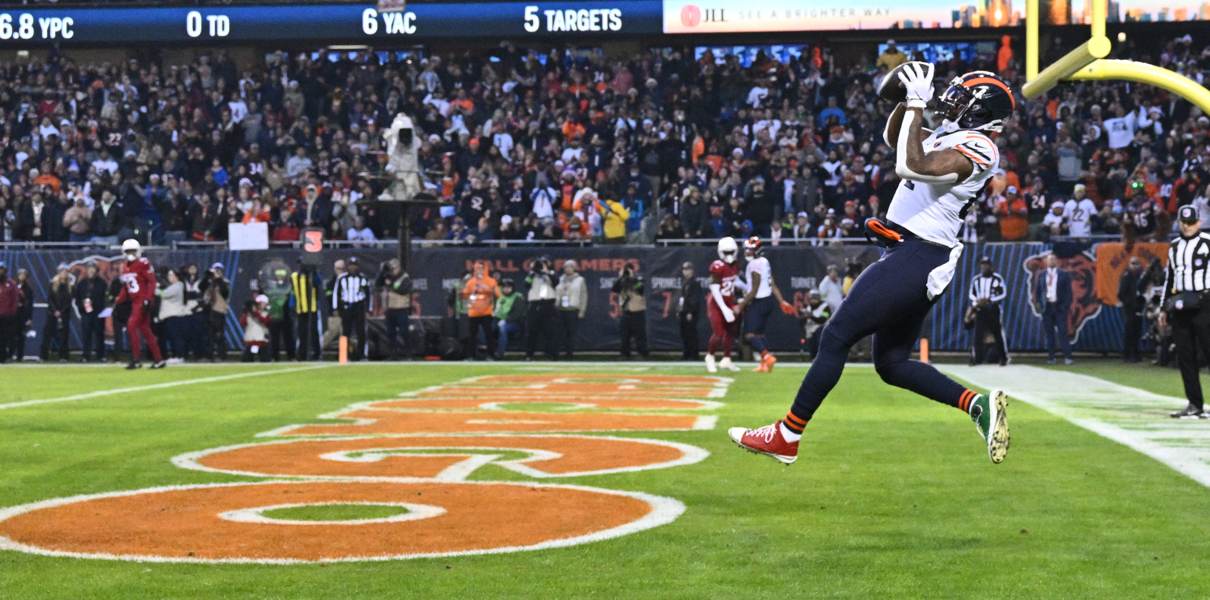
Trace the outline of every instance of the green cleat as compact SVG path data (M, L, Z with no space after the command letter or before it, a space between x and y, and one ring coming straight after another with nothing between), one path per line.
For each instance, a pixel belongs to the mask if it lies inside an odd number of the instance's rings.
M1001 390L993 390L987 395L978 395L972 403L969 411L972 419L975 423L979 432L986 439L989 458L995 464L1001 463L1005 457L1010 444L1010 434L1006 419L1006 407L1008 398L1005 392Z

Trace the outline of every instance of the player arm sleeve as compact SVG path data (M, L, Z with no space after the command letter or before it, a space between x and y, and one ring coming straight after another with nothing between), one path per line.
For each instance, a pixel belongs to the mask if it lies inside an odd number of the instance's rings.
M758 270L752 274L752 278L751 282L746 282L747 288L745 290L744 303L746 304L751 301L757 291L760 287L762 275Z
M151 301L154 297L158 288L158 284L157 279L153 270L149 269L146 272L146 281L147 289L150 290L147 294L146 300Z
M721 291L721 285L717 282L712 282L710 285L710 293L716 305L720 310L724 316L724 318L729 322L734 320L734 314L724 301ZM731 319L726 319L729 315Z
M747 294L751 286L745 281L737 276L734 284L737 289L746 294Z

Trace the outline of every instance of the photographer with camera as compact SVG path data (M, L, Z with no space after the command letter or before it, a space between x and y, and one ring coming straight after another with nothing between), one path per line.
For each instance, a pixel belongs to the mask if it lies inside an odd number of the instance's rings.
M203 276L199 286L201 294L201 303L205 307L206 341L206 356L213 360L226 360L228 351L225 329L231 291L229 282L224 276L224 266L216 261Z
M649 357L646 330L646 316L645 285L634 267L628 263L620 270L618 278L612 286L612 291L616 294L621 320L621 356L630 359L632 340L642 358Z
M533 261L530 271L525 280L528 290L528 310L526 318L526 360L532 360L540 337L543 341L545 353L550 360L556 359L555 348L555 324L556 320L555 305L556 290L554 282L554 274L550 258L543 256Z

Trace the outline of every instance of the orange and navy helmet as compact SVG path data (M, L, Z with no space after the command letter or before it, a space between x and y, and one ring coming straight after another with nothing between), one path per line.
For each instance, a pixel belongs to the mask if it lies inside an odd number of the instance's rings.
M1010 117L1017 108L1018 99L1011 86L999 76L989 71L973 71L954 78L947 89L934 101L933 111L941 118L955 123L959 128L986 131L1002 131L1004 120Z
M758 236L752 236L744 241L744 245L745 255L751 257L757 256L761 252L762 242Z

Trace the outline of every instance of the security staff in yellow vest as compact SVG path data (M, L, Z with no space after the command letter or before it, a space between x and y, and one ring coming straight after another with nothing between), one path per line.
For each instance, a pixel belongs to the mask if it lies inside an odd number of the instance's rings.
M314 266L308 265L300 261L298 270L291 274L291 308L294 313L297 348L297 357L299 361L320 360L321 354L319 335L319 308L322 298L320 292L322 284Z

